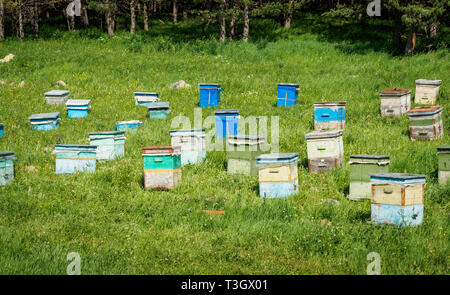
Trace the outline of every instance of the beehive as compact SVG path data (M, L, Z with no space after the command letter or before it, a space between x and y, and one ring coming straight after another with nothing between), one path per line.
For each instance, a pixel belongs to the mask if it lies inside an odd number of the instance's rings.
M224 139L229 136L237 135L238 130L239 110L237 109L231 109L227 110L215 110L216 130L216 139Z
M70 95L70 92L66 90L52 90L45 93L45 99L48 104L64 104L68 99Z
M306 134L305 136L307 143L308 165L309 171L315 173L317 172L331 170L343 165L344 159L343 134L343 130L334 130L332 131L316 131Z
M410 110L411 106L411 89L400 89L394 88L396 89L388 89L380 92L380 96L381 102L380 107L381 117L399 117L405 114Z
M441 80L432 80L420 79L415 81L416 83L415 103L418 104L427 104L434 105L436 101L439 94L440 86L442 82Z
M199 84L200 90L200 107L204 108L205 107L216 107L220 102L220 96L222 91L224 91L220 84L214 83L201 83Z
M142 105L146 106L148 103L157 102L161 99L159 99L159 94L155 92L134 92L135 104L138 105Z
M53 152L56 157L56 174L70 174L78 172L94 172L96 168L96 156L97 146L87 145L73 145L61 144L55 145L55 149Z
M59 127L59 123L60 119L59 117L60 113L59 112L55 112L53 113L47 113L35 114L29 117L30 122L33 130L51 130Z
M387 173L389 169L390 160L390 156L380 155L351 155L349 165L350 163L350 189L348 198L352 200L371 199L371 187L370 174L381 173Z
M148 117L152 119L166 119L168 116L170 111L169 106L170 108L170 103L168 102L156 102L148 104L147 105L148 113Z
M283 83L279 83L277 88L278 92L277 99L277 106L292 106L296 105L298 101L298 97L299 85L297 84Z
M443 136L444 130L442 119L442 106L432 106L430 107L418 107L411 110L407 113L409 117L410 124L410 137L413 141L418 139L427 140L434 140L439 138Z
M182 129L178 130L170 130L171 141L172 147L179 147L181 152L181 165L192 164L198 163L203 161L206 157L206 143L205 138L206 134L205 129Z
M346 102L317 102L313 104L314 106L314 131L340 130L344 129L345 125L345 118L346 114L345 110Z
M450 146L444 146L442 147L438 147L437 149L438 163L438 170L439 182L440 184L444 184L449 181L450 181Z
M116 122L115 129L115 131L128 131L135 132L142 124L143 126L143 122L138 120L132 120L130 121L120 121Z
M394 173L383 173L379 174L371 174L371 219L373 223L392 224L400 226L409 225L417 225L422 224L424 208L424 201L425 175L421 175Z
M3 137L4 128L4 124L2 123L0 123L0 138Z
M14 180L14 161L18 159L14 156L15 152L11 151L0 151L0 186L3 186L13 182Z
M297 165L298 161L298 153L282 153L280 154L263 154L257 157L257 161L259 184L259 193L261 197L270 198L286 197L298 192L298 169Z
M144 164L144 189L170 189L174 188L180 184L182 175L181 164L181 152L180 147L162 146L155 146L151 147L146 147L142 149L142 153Z
M105 132L93 132L89 133L90 146L91 145L97 146L97 160L111 160L125 156L124 155L124 145L126 137L125 136L125 131L107 131Z
M258 175L258 170L256 164L256 158L263 153L262 152L261 148L265 141L265 137L254 136L248 135L236 135L227 137L227 145L226 149L228 154L227 172L233 174L242 174L252 176Z
M78 118L87 117L90 107L90 100L75 100L71 99L66 102L66 103L68 114L68 118Z

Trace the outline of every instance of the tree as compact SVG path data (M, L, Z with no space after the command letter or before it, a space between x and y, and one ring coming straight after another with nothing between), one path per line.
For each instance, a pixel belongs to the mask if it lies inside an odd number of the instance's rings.
M0 40L4 40L5 38L4 22L5 14L4 5L3 0L0 0Z
M96 11L104 15L107 27L107 30L109 36L114 35L115 26L115 22L116 12L118 7L116 1L108 0L91 0L90 2L89 0L88 8Z

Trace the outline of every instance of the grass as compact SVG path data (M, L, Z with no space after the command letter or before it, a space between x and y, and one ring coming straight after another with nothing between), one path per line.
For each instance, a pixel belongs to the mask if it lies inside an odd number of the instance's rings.
M94 28L70 33L43 26L43 39L18 42L12 38L0 44L0 57L13 52L16 56L13 62L0 65L0 79L8 82L0 87L0 122L5 123L5 134L0 140L0 150L16 150L15 182L0 188L0 274L66 274L68 252L78 252L81 256L81 274L366 274L368 252L381 253L381 274L448 274L449 256L449 207L450 185L438 186L436 176L437 164L436 147L449 144L449 53L442 49L405 58L392 56L389 51L389 28L377 32L375 24L366 26L379 36L368 36L366 40L351 39L351 31L360 28L346 24L342 28L342 39L331 38L317 27L313 32L300 22L287 32L268 20L252 23L253 41L247 44L238 42L220 44L213 39L214 28L204 28L196 23L151 26L153 31L132 36L121 30L112 39ZM170 121L177 115L193 116L193 109L199 105L199 82L220 82L225 89L219 108L239 108L242 116L257 115L280 116L280 152L299 152L300 162L306 158L305 134L313 128L312 102L324 100L347 101L347 122L344 137L346 163L350 154L391 154L391 172L426 173L425 216L422 226L402 228L370 225L370 202L353 202L346 199L349 183L349 164L330 173L311 174L300 164L299 173L300 192L286 199L265 200L258 197L257 178L224 174L226 152L209 152L205 164L183 167L182 185L169 192L144 191L142 187L143 165L140 150L143 146L170 144ZM438 103L444 106L445 137L431 142L410 142L407 118L388 120L379 117L379 90L393 87L415 89L414 81L419 78L444 79ZM99 164L94 174L55 175L55 159L51 153L57 140L63 143L88 144L88 132L112 130L116 121L138 119L146 122L135 135L127 135L125 148L126 158ZM43 93L54 88L57 80L65 81L72 98L91 99L92 110L87 118L68 120L64 106L45 105ZM134 106L133 91L159 91L162 100L171 102L170 119L159 121L146 119L146 108ZM289 109L275 107L277 82L296 82L300 84L299 105ZM61 128L46 132L32 131L27 117L33 113L60 111L62 115ZM168 85L181 79L192 85L190 89L173 90ZM227 211L224 216L205 216L203 209ZM203 118L213 114L212 109L203 109ZM24 88L9 85L24 80ZM338 204L323 203L325 199L339 200ZM37 172L30 171L29 166L34 166Z

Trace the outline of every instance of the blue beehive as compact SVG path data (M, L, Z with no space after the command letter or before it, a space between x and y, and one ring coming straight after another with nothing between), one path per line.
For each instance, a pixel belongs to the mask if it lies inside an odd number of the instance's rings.
M296 105L298 101L298 97L299 85L297 84L283 83L279 83L278 85L277 106L292 106Z
M216 128L216 139L224 139L229 136L237 135L238 131L239 109L232 109L228 110L215 110Z
M339 130L343 130L345 126L345 118L346 114L345 110L346 102L317 102L313 104L314 106L314 130L316 131Z
M199 84L200 88L200 107L213 107L217 106L220 102L220 93L225 90L224 89L220 87L220 84L214 83L201 83Z
M157 102L160 100L159 95L157 92L134 92L135 102L136 105L141 105L146 106L147 103Z
M68 113L68 118L78 118L87 117L90 107L90 100L73 100L71 99L66 102L67 109Z
M59 117L60 113L59 112L56 112L52 113L47 113L35 114L29 117L30 122L32 125L32 129L35 130L50 130L55 129L59 127L59 122L60 118Z
M297 166L298 160L298 153L283 153L281 154L265 154L261 155L256 158L257 162L259 182L259 193L261 197L270 198L286 197L295 193L298 192L298 170Z
M10 183L13 182L14 178L14 162L12 162L18 159L14 157L15 152L9 151L0 151L0 186L2 186Z
M55 145L55 149L53 153L56 154L56 174L70 174L78 172L94 172L96 168L96 158L97 146L87 145L70 145L63 144L59 145Z
M143 126L143 122L138 120L132 120L130 121L122 121L116 122L115 129L115 131L130 131L135 132L142 124Z
M4 127L4 124L2 123L0 123L0 139L3 135Z

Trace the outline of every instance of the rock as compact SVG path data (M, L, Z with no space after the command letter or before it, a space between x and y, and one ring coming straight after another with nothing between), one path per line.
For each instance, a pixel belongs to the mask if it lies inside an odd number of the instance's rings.
M0 80L0 84L3 85L7 84L6 83L6 81L2 80Z
M18 86L19 87L23 88L25 86L25 82L23 81L21 81Z
M8 85L12 87L15 85L14 82L12 82Z
M14 59L15 55L13 54L9 54L2 59L0 59L0 63L6 63Z
M183 88L187 88L191 87L191 85L186 83L184 80L179 80L181 81L178 81L170 85L171 88L176 88L174 89Z
M65 82L61 80L58 80L56 83L56 85L66 87L67 86Z
M339 201L334 199L324 199L323 202L325 204L338 205L339 203Z
M50 146L46 146L48 147L44 147L44 151L48 152L51 151L52 151L52 147Z
M32 166L26 166L25 170L29 172L37 172L38 171L36 167Z

